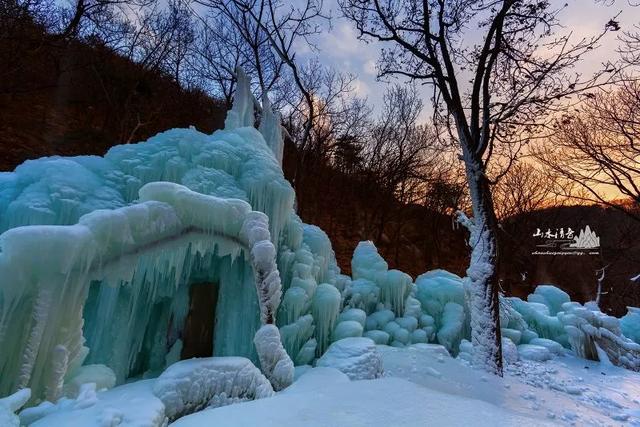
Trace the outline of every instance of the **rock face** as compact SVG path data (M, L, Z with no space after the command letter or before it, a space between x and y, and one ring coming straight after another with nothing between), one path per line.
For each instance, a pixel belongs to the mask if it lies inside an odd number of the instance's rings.
M375 343L370 338L356 337L350 337L334 342L323 356L317 361L317 366L322 367L331 367L339 370L345 374L352 380L358 380L373 379L381 377L383 373L382 362L381 358L375 347Z

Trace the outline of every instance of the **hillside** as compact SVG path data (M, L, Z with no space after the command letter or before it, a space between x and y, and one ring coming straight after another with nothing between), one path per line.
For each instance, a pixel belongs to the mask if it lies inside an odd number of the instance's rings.
M183 89L167 76L144 68L117 54L99 42L88 44L75 41L60 41L47 34L38 25L21 23L3 35L0 44L0 139L2 143L0 170L11 170L28 158L52 155L104 154L108 148L116 144L139 141L169 128L193 125L208 133L222 126L226 106L199 91Z

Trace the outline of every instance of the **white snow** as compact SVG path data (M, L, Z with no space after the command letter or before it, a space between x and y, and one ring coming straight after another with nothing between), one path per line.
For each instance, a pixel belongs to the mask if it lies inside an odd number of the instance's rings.
M30 389L22 389L11 395L4 398L0 399L0 426L9 427L20 427L20 418L15 414L21 407L25 405L31 396Z
M293 384L281 392L258 400L241 402L240 398L232 405L220 407L219 403L230 403L232 399L207 401L208 394L202 386L208 383L228 387L230 382L200 371L198 380L192 381L197 360L180 362L167 384L183 383L181 395L200 396L197 400L209 404L209 408L177 419L170 426L288 426L292 427L323 426L454 426L471 425L476 426L611 425L640 426L640 374L566 355L543 362L521 360L506 364L504 379L473 368L465 360L451 358L443 345L419 344L401 348L376 346L377 360L369 359L369 365L384 368L384 377L353 381L349 375L331 367L304 367ZM158 387L155 379L125 385L74 400L59 403L34 425L39 426L77 425L82 426L114 425L141 426L161 426L165 416L164 405L150 392ZM343 344L343 355L352 352L360 346ZM349 340L367 340L363 338L349 338L336 342L332 347ZM169 403L166 410L168 414L173 404Z
M247 359L239 357L208 358L183 360L172 365L157 378L153 385L153 394L158 397L165 407L165 416L172 420L208 407L216 407L247 400L259 399L273 395L273 390L270 383L258 369Z
M552 359L552 355L548 348L540 345L526 344L522 344L517 346L518 352L519 357L523 359L537 361L541 362Z
M542 362L523 360L505 364L505 378L496 377L475 369L461 357L453 359L422 345L416 345L400 349L384 346L377 346L383 360L385 376L399 377L428 388L458 396L485 401L510 411L539 420L547 418L555 425L621 425L618 419L624 418L632 426L640 425L640 374L622 368L602 366L599 362L588 361L567 355ZM434 370L440 374L434 376Z
M202 412L182 418L170 426L178 427L229 426L240 427L269 426L314 427L387 427L391 426L422 427L429 425L446 426L518 426L522 427L552 425L543 421L524 417L482 401L458 397L420 386L399 378L387 378L347 382L341 377L327 378L326 371L309 378L315 370L311 370L300 378L301 383L294 392L284 392L272 398Z
M294 372L294 365L292 361L282 345L280 333L277 327L271 324L267 324L262 326L256 333L254 340L262 372L271 383L275 391L279 391L286 388L293 382Z
M352 379L357 380L379 378L382 374L382 362L378 353L374 342L370 338L352 337L342 339L333 343L322 357L317 362L317 367L329 367L338 369Z
M152 392L153 380L144 380L123 385L107 391L95 393L95 389L85 388L85 393L81 393L76 400L63 398L54 405L48 402L43 403L38 407L28 409L21 412L20 417L23 424L35 427L70 426L93 427L116 426L139 427L161 427L166 425L167 421L164 414L164 405Z

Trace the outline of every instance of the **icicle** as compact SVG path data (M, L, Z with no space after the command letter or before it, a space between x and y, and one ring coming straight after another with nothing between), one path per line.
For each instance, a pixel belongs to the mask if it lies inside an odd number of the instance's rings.
M56 402L62 395L65 373L66 375L69 359L69 352L65 346L61 345L57 345L52 351L50 363L51 367L46 387L46 399L51 402Z
M232 130L243 127L252 127L254 124L254 105L249 78L241 67L237 67L235 71L237 80L236 91L234 96L232 109L228 111L225 121L225 130Z
M262 324L270 324L275 323L275 318L282 294L280 278L276 263L276 250L270 239L270 235L268 229L268 219L265 214L258 212L250 212L242 227L242 234L248 242L250 250L252 267L254 272L255 284L257 290Z
M282 167L284 144L282 132L281 119L280 114L274 111L266 93L264 93L262 99L262 112L259 130L263 136L267 144L271 149L280 166Z
M334 286L327 284L320 284L317 289L312 302L312 313L316 323L316 338L318 342L317 353L319 356L325 351L329 344L331 335L340 311L341 297L340 293Z
M262 326L255 334L254 341L259 359L262 372L270 381L275 391L280 391L287 387L293 382L294 370L294 364L282 345L279 330L275 325L268 324Z
M38 292L33 310L33 323L23 355L17 387L19 389L25 388L29 384L43 336L51 303L52 295L52 291L49 289L40 288Z

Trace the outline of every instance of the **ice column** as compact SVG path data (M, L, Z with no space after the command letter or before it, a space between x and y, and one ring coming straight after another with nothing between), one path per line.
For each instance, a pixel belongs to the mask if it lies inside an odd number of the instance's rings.
M272 150L277 161L282 167L284 142L282 133L281 120L280 114L274 111L267 95L263 93L262 102L262 114L259 129L267 144Z
M232 109L229 111L225 120L225 130L231 130L242 127L253 126L255 121L254 114L254 99L251 90L249 79L241 67L237 67L235 71L236 72L237 84L236 92L234 96Z

